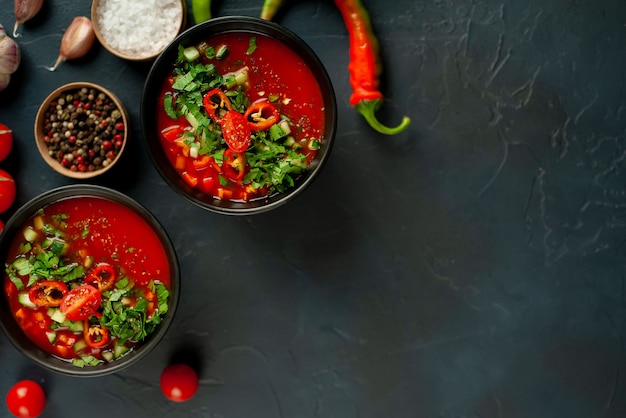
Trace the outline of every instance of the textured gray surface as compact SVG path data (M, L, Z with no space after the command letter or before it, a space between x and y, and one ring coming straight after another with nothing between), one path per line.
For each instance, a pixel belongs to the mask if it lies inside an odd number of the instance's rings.
M74 15L89 15L89 2L57 0L47 3L43 14L24 28L22 66L10 89L0 94L0 122L12 123L17 142L11 160L0 165L14 174L19 187L18 204L68 180L53 173L38 156L32 136L32 122L40 101L56 86L74 80L95 81L116 92L131 113L135 137L121 169L97 182L125 192L150 209L166 227L178 251L183 277L181 301L174 324L160 347L137 365L116 375L81 381L48 373L33 365L0 336L0 395L21 377L43 380L50 399L44 417L75 417L81 409L93 417L126 416L140 417L437 418L616 418L626 416L626 304L624 300L626 206L625 125L626 2L612 0L502 1L492 0L366 1L380 42L385 69L382 88L388 98L379 116L393 125L406 111L414 121L407 133L391 138L375 134L349 105L347 35L333 2L291 1L275 19L307 40L325 64L336 88L339 107L338 138L329 163L312 187L290 204L271 213L245 218L226 217L198 210L169 190L151 165L139 140L139 99L149 64L132 64L113 57L102 48L49 74L42 66L53 64L62 32ZM159 373L174 356L186 356L200 368L201 386L196 397L184 404L171 404L159 393ZM214 15L258 15L263 1L215 1ZM12 1L0 2L0 24L13 27Z

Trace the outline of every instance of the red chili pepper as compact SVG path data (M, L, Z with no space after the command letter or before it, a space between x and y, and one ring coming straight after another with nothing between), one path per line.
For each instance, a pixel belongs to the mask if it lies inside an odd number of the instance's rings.
M239 182L242 180L245 174L246 161L244 153L237 153L229 149L225 150L223 155L222 166L223 174L231 180Z
M83 325L83 333L85 341L89 347L96 348L102 347L107 344L110 338L109 330L105 327L99 324L91 324L89 319L85 319Z
M404 116L400 124L395 127L387 127L377 120L375 113L381 106L383 99L383 95L379 90L379 77L382 70L382 66L379 60L379 46L378 41L373 31L369 14L360 0L333 0L341 13L349 35L350 45L350 63L348 67L350 74L350 81L353 91L349 102L358 112L362 114L371 127L382 134L393 135L403 131L410 125L410 118Z
M266 100L257 101L247 108L244 114L245 118L248 122L249 127L253 130L260 131L266 130L279 121L280 117L280 113L276 107Z
M205 94L203 100L203 104L207 113L216 123L220 124L222 119L221 111L232 111L233 109L230 100L222 90L218 89L214 89Z
M91 285L96 288L101 292L106 290L113 286L115 282L116 278L116 273L114 268L110 265L106 263L100 263L91 271L85 280L85 283Z
M54 280L42 281L36 283L29 291L29 297L30 301L39 307L46 307L59 306L64 296L68 291L67 286L62 282Z

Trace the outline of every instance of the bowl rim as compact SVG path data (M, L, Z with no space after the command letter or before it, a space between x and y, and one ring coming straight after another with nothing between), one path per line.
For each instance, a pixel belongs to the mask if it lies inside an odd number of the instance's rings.
M41 103L36 113L34 125L34 136L37 147L42 158L53 170L60 174L70 178L82 180L92 178L103 174L112 169L121 158L129 139L130 127L130 118L126 108L118 97L110 90L96 83L85 81L74 81L57 87L50 93L46 97ZM51 102L60 94L66 91L77 89L83 87L92 88L98 90L108 96L115 104L118 109L122 114L122 119L124 122L124 141L115 159L106 167L96 170L88 172L73 171L64 167L55 159L49 155L49 150L43 139L44 134L43 130L45 114Z
M144 62L154 60L162 51L150 55L142 56L135 56L126 54L113 48L104 38L100 29L97 10L100 2L100 0L93 0L91 5L90 16L96 37L102 46L110 53L120 58L131 61L140 62ZM181 15L180 24L176 33L177 36L185 27L187 19L187 8L185 0L181 0L178 2L181 6Z
M61 374L76 377L98 377L118 372L135 364L151 352L167 332L174 318L179 303L181 282L179 261L173 244L166 230L154 215L144 206L129 196L111 188L90 184L71 184L48 190L33 198L19 208L9 219L0 233L0 259L5 260L10 245L22 224L40 209L60 200L71 198L92 197L107 199L131 209L149 224L159 238L170 263L170 305L166 314L155 333L145 343L122 358L113 362L82 368L77 367L46 352L31 341L17 324L9 309L6 294L0 298L0 327L16 350L44 368ZM2 290L6 278L2 274Z
M313 49L296 33L277 23L251 16L238 16L234 15L214 18L191 27L180 34L164 49L151 66L145 81L141 98L140 117L142 140L153 165L166 184L182 197L200 208L221 214L232 215L249 215L263 213L281 206L297 197L316 179L329 158L336 137L338 113L335 93L331 79L323 63ZM179 44L193 44L211 35L234 33L253 33L273 37L284 43L301 57L314 74L321 91L326 109L325 115L324 140L312 167L288 191L250 202L240 202L226 201L214 198L188 186L180 177L166 159L154 127L151 122L154 118L153 107L158 97L165 70L177 57Z

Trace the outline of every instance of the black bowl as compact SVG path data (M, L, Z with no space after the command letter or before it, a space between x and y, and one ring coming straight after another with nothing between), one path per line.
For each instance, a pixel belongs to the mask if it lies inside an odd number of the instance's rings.
M323 65L315 53L300 37L278 24L253 17L234 16L215 18L195 26L180 34L158 57L151 68L144 86L141 104L141 126L146 147L155 167L165 182L179 194L199 207L222 214L235 215L249 215L267 211L287 203L305 190L319 174L330 155L335 136L337 119L337 108L333 86ZM264 35L277 39L299 55L314 74L322 94L325 112L325 122L321 147L307 171L298 178L294 187L285 192L272 195L266 198L247 202L222 200L215 198L189 186L180 176L169 162L160 142L155 113L161 86L177 58L179 45L188 46L195 45L211 36L231 32Z
M34 198L19 208L7 222L0 235L0 259L5 263L12 243L17 234L22 233L22 226L39 210L55 202L69 198L82 197L93 197L102 198L122 205L130 209L138 215L152 228L167 256L170 269L170 289L169 308L158 328L142 344L118 359L95 366L87 366L80 368L43 350L30 340L19 326L12 315L6 295L0 298L0 323L6 335L16 349L41 366L54 372L77 377L96 377L117 372L136 363L150 352L164 336L173 319L178 303L180 288L180 272L175 250L166 232L156 218L144 207L126 195L111 189L94 185L68 185L51 190ZM4 280L8 280L4 273L1 284L4 290Z

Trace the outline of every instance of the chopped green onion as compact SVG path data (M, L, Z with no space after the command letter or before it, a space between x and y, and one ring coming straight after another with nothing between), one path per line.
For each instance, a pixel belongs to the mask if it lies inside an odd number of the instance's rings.
M256 37L254 36L252 36L249 40L249 44L248 48L246 52L246 55L250 55L253 54L257 47L256 41Z
M220 45L217 49L215 53L215 58L219 60L223 59L227 54L229 51L227 46L225 45Z

